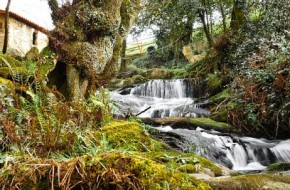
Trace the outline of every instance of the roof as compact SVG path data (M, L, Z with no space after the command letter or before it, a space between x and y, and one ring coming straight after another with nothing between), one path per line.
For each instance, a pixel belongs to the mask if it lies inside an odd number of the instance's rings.
M45 34L48 34L49 32L48 30L31 21L21 16L16 13L9 11L9 16L21 22L22 22L31 27L38 30L39 31ZM0 14L5 14L5 11L0 9Z

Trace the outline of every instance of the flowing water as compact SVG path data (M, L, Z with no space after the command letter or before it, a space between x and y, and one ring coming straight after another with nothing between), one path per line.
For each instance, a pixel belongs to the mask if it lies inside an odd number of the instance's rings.
M267 165L276 162L286 162L290 163L290 140L277 140L273 141L248 137L242 137L232 134L224 134L212 130L210 131L199 128L195 130L181 129L173 129L169 126L158 126L159 131L174 133L182 137L186 142L182 149L188 152L193 152L210 159L216 162L238 171L245 170L264 170ZM186 117L207 117L210 112L202 108L202 104L196 104L195 99L206 94L201 92L204 86L184 79L178 80L153 80L141 85L135 87L124 93L120 91L111 92L111 99L115 101L117 106L120 108L115 114L122 115L130 113L137 114L150 107L150 108L138 117L148 117L155 118L181 116Z

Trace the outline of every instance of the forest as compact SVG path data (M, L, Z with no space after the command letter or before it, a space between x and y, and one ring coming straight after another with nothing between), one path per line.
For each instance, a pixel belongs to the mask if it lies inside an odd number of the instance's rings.
M47 33L48 45L43 50L33 46L24 56L15 55L9 42L10 4L15 0L8 0L4 16L3 47L0 56L0 189L11 189L53 189L148 190L225 190L290 189L290 10L290 2L286 0L80 0L46 0L50 10L54 28ZM129 42L129 36L141 36L150 30L154 37L146 42Z

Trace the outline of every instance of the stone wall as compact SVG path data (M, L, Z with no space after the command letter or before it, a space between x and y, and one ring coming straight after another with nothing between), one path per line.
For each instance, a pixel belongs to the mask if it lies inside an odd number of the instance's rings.
M40 51L45 47L47 46L48 42L48 37L43 33L33 28L32 28L24 23L17 20L11 17L10 16L9 25L9 34L8 49L8 53L16 55L24 56L32 47L37 47ZM0 20L3 24L3 29L0 29L0 48L2 52L4 37L4 14L0 15ZM33 36L37 37L36 38L36 39L33 44ZM36 34L35 35L32 33L36 32Z

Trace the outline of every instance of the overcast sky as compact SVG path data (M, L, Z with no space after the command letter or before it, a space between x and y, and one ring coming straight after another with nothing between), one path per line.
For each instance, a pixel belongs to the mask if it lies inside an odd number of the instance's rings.
M24 17L41 26L47 29L51 29L54 27L53 26L50 15L50 10L47 3L47 0L11 0L10 11L14 12ZM7 0L0 0L0 9L5 10L7 2Z
M50 10L47 3L47 0L11 0L10 11L14 12L43 27L47 29L53 29L53 26L50 14ZM149 31L145 32L140 36L136 38L139 40L141 40L145 38L151 37L153 35ZM5 10L7 2L7 0L0 0L0 9ZM133 43L136 39L131 35L129 35L127 41L129 43ZM67 0L58 0L61 2Z

